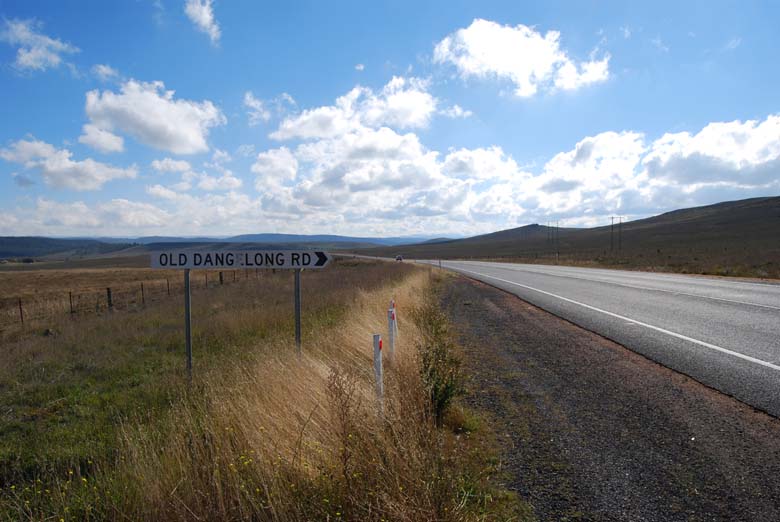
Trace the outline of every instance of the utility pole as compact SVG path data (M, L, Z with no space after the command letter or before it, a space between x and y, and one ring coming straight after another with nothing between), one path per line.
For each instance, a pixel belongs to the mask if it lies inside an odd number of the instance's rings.
M614 221L615 217L611 215L610 241L610 250L614 252Z
M618 238L618 250L622 252L622 222L623 216L619 216Z

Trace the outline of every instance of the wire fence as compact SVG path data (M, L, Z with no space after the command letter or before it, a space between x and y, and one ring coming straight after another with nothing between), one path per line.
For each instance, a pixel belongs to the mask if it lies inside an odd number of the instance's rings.
M26 325L35 324L58 317L95 315L115 311L126 312L139 310L150 304L162 302L183 295L184 291L183 277L170 276L165 278L112 285L105 288L49 293L33 296L0 298L0 332ZM260 270L234 270L214 272L203 271L199 274L191 273L191 290L205 290L260 277Z

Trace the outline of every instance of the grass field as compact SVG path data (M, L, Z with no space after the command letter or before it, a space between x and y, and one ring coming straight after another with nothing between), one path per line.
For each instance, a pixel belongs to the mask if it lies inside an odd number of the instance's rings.
M405 310L424 310L430 273L409 265L340 260L324 271L303 273L304 357L296 358L293 341L292 274L280 272L194 294L193 300L195 378L190 392L185 383L181 302L155 303L139 311L61 320L49 328L56 333L44 337L37 328L1 345L5 364L0 369L0 518L10 520L495 520L528 513L512 498L495 489L492 479L498 471L488 433L468 433L475 420L451 407L442 428L437 430L431 399L430 378L419 367L427 346L449 346L445 326L425 327L437 313L416 313L417 323L405 318ZM385 309L390 298L396 298L401 312L401 338L395 363L388 368L384 417L378 416L373 391L370 335L386 329ZM91 285L96 277L110 278L110 274L54 272L16 281L16 290L47 284L59 291L63 285ZM115 272L130 280L147 272Z

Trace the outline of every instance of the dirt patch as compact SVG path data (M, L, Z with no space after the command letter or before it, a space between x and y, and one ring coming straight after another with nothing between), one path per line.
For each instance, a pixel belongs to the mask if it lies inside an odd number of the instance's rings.
M510 480L506 487L517 491L534 506L538 520L659 521L767 521L780 519L780 421L755 410L603 338L575 326L506 293L479 282L454 277L442 295L442 304L453 322L464 350L464 365L469 376L467 402L492 419L502 443Z

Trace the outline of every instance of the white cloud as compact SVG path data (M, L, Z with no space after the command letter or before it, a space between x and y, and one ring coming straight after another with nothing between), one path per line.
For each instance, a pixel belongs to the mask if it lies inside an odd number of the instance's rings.
M243 103L247 109L247 114L250 126L255 126L262 122L268 123L274 116L278 117L282 117L297 110L297 104L293 97L287 93L283 93L276 97L270 100L263 100L256 98L251 91L246 91L244 97Z
M397 129L426 127L436 110L438 100L428 92L429 81L413 78L393 77L383 88L381 92L376 95L367 90L367 95L359 106L359 116L361 121L369 126L386 125Z
M466 118L470 117L474 114L469 110L465 110L461 107L456 104L451 107L442 110L438 113L444 116L455 119Z
M170 189L158 184L146 187L146 193L154 197L175 201L181 197L180 194L181 191L175 190Z
M643 161L649 177L654 181L662 180L689 185L694 184L727 182L748 185L761 185L780 178L780 115L771 115L761 122L754 120L711 123L695 134L687 132L669 133L654 141Z
M246 157L252 157L255 153L255 146L251 144L242 144L237 147L236 152L239 156Z
M189 162L182 160L175 160L171 158L165 158L161 160L153 160L151 164L152 168L161 172L186 172L191 170L191 166Z
M274 139L281 140L296 138L306 139L335 137L367 126L374 127L384 125L399 129L426 127L436 112L438 100L428 92L429 82L418 78L393 77L378 94L368 88L358 86L336 100L335 104L308 110L282 121L278 129L269 135Z
M42 197L36 200L34 207L25 210L25 220L17 222L14 233L21 233L48 235L72 234L127 233L134 231L153 230L168 224L172 218L169 213L148 203L135 202L121 198L114 199L91 206L82 201L68 202L60 202Z
M212 163L220 165L232 161L231 155L226 151L220 149L216 149L212 156Z
M113 80L119 78L119 72L113 68L108 65L102 64L97 64L92 67L92 71L95 76L102 81L106 81Z
M112 133L106 130L101 129L94 125L86 123L83 127L83 133L78 139L79 142L89 146L101 152L107 153L114 152L120 152L124 150L124 143L123 138Z
M0 158L12 162L23 164L25 168L39 172L47 184L59 188L66 188L79 191L100 189L106 182L117 179L132 178L137 177L137 168L133 166L126 168L121 168L95 161L90 158L82 161L71 160L72 154L68 149L58 149L47 143L33 139L31 140L19 140L6 149L0 149Z
M590 61L575 63L560 46L560 32L550 31L543 35L533 28L520 24L514 27L476 18L469 27L459 29L439 42L434 48L434 62L453 64L464 79L472 77L505 79L513 82L516 96L527 97L535 95L539 90L560 89L574 89L590 84L605 81L609 76L608 64L610 57L607 53L601 60L591 57Z
M312 138L325 138L343 134L356 126L354 103L355 98L360 96L360 89L356 88L348 94L337 99L335 106L325 106L303 111L302 113L293 117L286 118L270 136L272 139L283 140L297 138L307 139Z
M3 28L0 32L0 39L18 48L14 67L21 71L41 71L59 66L63 61L62 55L80 52L78 48L70 44L38 32L42 24L34 20L5 20Z
M199 30L207 34L214 45L218 43L221 35L221 31L213 12L212 0L186 0L185 8L185 12L187 16L195 25Z
M517 182L521 179L525 179L528 174L522 173L517 163L498 146L487 148L467 149L463 148L449 153L445 158L441 167L443 173L449 177L467 180L484 180L491 179Z
M261 100L256 98L251 91L247 91L244 96L244 106L248 109L249 125L254 126L262 122L269 122L272 116L270 111L265 106L264 102Z
M270 184L279 184L286 182L295 180L298 169L298 161L292 153L287 147L280 147L280 148L269 150L258 154L254 163L251 168L252 173L257 174L256 183L257 190L262 191Z
M242 180L234 176L232 172L228 171L219 177L202 174L198 186L201 190L210 191L224 191L233 190L242 187Z
M583 139L572 150L558 154L547 162L541 175L534 178L525 188L537 196L539 203L537 211L540 215L568 217L572 224L591 225L606 222L606 217L615 213L644 216L674 209L774 193L780 190L780 115L771 115L761 122L756 120L709 123L697 133L683 132L666 134L649 143L643 135L635 132L607 132Z
M622 26L621 25L620 30L624 38L624 39L628 39L632 36L632 32L629 26Z
M363 71L365 68L364 64L360 63L359 63L354 66L355 70L359 71Z
M233 190L241 187L243 183L241 179L236 177L233 172L223 166L223 163L230 160L229 154L218 149L212 157L213 163L206 163L205 165L220 172L221 176L214 176L203 172L199 173L194 171L191 164L186 161L167 158L152 161L151 166L155 171L167 173L181 173L181 181L164 190L172 190L182 192L190 190L194 183L199 189L207 191L222 191ZM163 188L160 184L155 187Z
M126 199L118 198L106 203L97 205L97 210L101 223L114 223L130 229L134 229L151 227L156 228L165 225L170 221L171 217L169 213L158 208L151 204L142 202L134 202Z
M148 146L178 154L192 154L209 150L207 139L210 128L226 124L226 118L218 108L210 101L199 102L174 98L174 91L166 90L162 82L139 82L135 80L128 80L122 84L120 93L95 90L86 93L86 113L94 126L105 131L123 131Z

